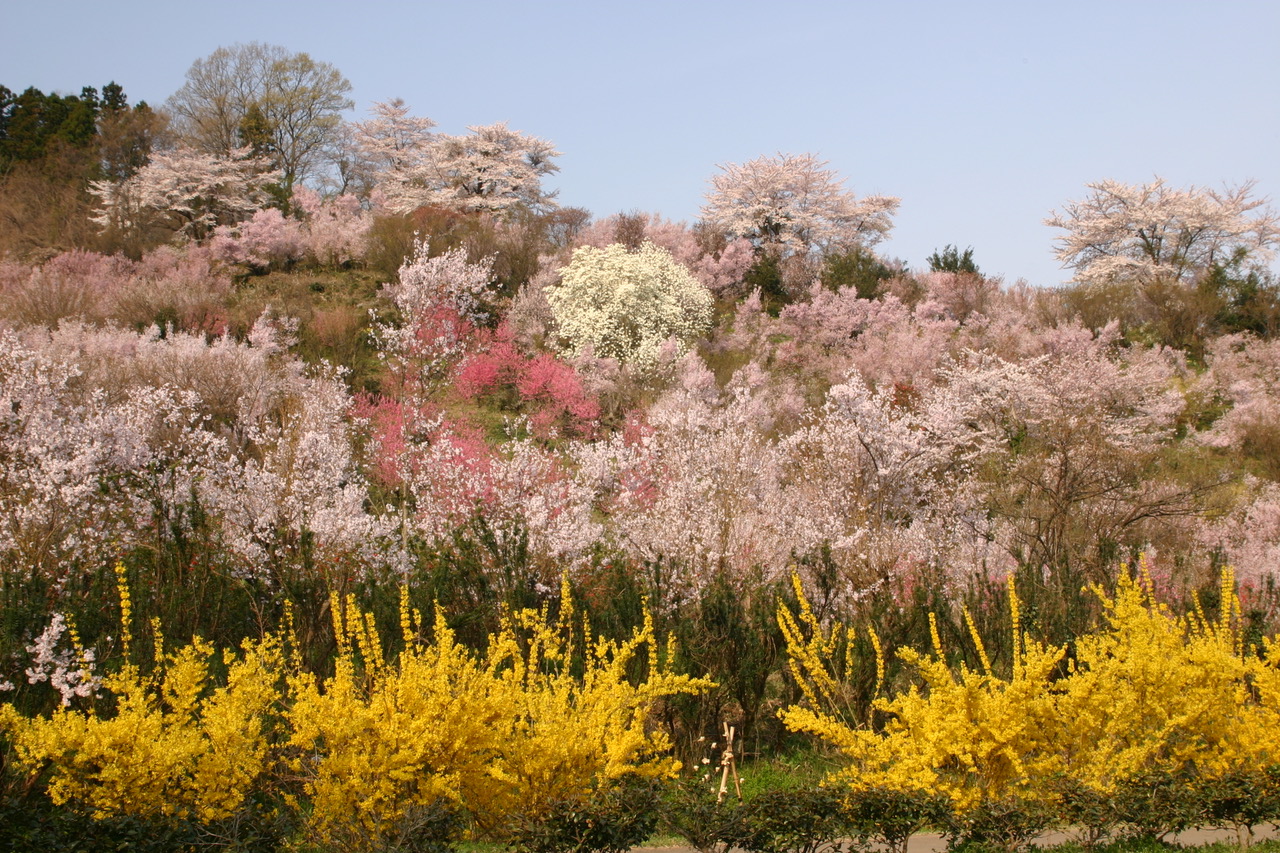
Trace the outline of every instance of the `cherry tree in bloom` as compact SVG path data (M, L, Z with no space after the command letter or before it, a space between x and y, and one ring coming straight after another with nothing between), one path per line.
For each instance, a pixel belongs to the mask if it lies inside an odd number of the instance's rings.
M76 391L74 381L80 373L70 360L53 358L24 343L16 334L4 331L0 357L0 440L0 550L6 570L21 577L40 575L57 578L72 567L77 559L105 554L107 543L118 528L118 516L129 516L128 506L112 506L114 495L103 494L98 485L120 457L129 458L137 444L111 424L110 408L100 396L83 399Z
M437 124L429 118L410 115L410 109L401 98L375 103L368 119L349 125L343 169L347 187L364 198L376 194L384 203L390 194L394 198L404 186L404 176L430 162L435 136L430 130Z
M665 251L647 242L634 252L617 243L600 250L589 246L576 249L568 266L562 269L560 283L544 291L561 335L568 341L570 351L576 354L591 346L595 354L647 367L655 363L661 347L669 338L686 347L710 327L713 300L709 291Z
M204 247L161 247L134 261L124 257L76 250L60 254L37 266L0 261L0 316L16 325L39 325L51 328L66 320L90 322L112 321L131 326L146 325L159 315L174 317L179 325L220 333L216 316L231 290L231 277Z
M251 218L236 225L221 225L216 228L209 244L214 256L226 263L241 264L260 270L286 266L301 258L305 251L303 225L295 219L287 218L275 207L256 211Z
M960 326L937 301L923 300L910 307L893 295L874 300L860 299L852 286L832 291L815 284L809 301L786 306L773 326L788 339L779 349L778 358L804 373L820 372L830 385L838 382L854 367L875 386L889 385L906 390L929 385L938 366L958 348L956 333Z
M990 540L988 524L972 474L997 447L997 437L981 414L994 405L1017 368L1008 366L988 372L988 382L961 389L944 384L929 386L913 405L904 405L892 384L873 389L857 370L829 390L826 403L805 426L783 440L787 478L797 509L794 526L800 541L826 545L852 596L868 591L885 582L925 571L939 572L953 588L961 588L973 575L998 574L1008 562Z
M250 156L249 149L238 149L227 157L204 153L188 148L180 148L170 152L155 153L148 164L122 182L94 181L89 190L99 200L100 212L92 218L103 230L127 231L140 228L155 227L165 228L189 239L201 240L209 236L216 226L245 220L271 200L265 187L280 180L279 172L270 170L267 159Z
M322 198L318 192L300 186L294 190L293 203L302 214L304 233L303 240L306 252L317 263L333 267L339 267L362 257L367 249L369 232L373 221L372 215L361 206L358 199L350 194L344 194L328 199Z
M1246 605L1264 607L1270 610L1269 617L1274 617L1280 602L1276 595L1280 579L1280 485L1248 478L1246 498L1226 516L1204 523L1199 532L1200 541L1210 548L1219 549L1234 569Z
M602 442L575 444L579 476L588 482L607 518L607 527L617 547L640 560L664 560L672 574L672 586L687 594L696 593L721 572L733 583L743 585L757 566L771 579L782 576L795 543L793 515L781 486L777 445L760 430L750 388L738 387L722 400L713 378L693 353L687 356L678 387L652 407L646 431L622 432Z
M446 462L454 469L486 466L488 454L483 441L458 434L433 401L434 393L452 385L459 361L469 352L478 322L485 318L484 296L493 283L491 262L471 264L462 249L431 257L426 243L420 243L400 268L397 281L384 286L384 294L392 301L400 314L399 323L378 322L373 326L388 373L383 396L362 402L358 417L373 430L375 465L384 481L401 489L401 536L407 536L412 484L423 469L440 469ZM464 493L461 502L468 503L475 497Z
M1199 439L1212 446L1239 450L1246 449L1258 455L1273 455L1277 439L1280 435L1280 340L1265 341L1246 334L1222 336L1211 344L1207 359L1210 369L1201 381L1206 391L1231 406L1208 430L1200 434ZM1280 462L1274 469L1280 471Z
M1280 236L1280 218L1259 199L1252 198L1253 182L1217 190L1192 187L1182 189L1170 187L1158 176L1151 184L1131 185L1108 179L1087 185L1091 193L1083 200L1069 202L1061 212L1054 212L1044 223L1067 232L1059 238L1056 254L1065 267L1074 269L1076 280L1085 284L1124 281L1145 284L1161 281L1190 284L1216 264L1228 264L1241 252L1254 264L1264 264L1271 259Z
M1064 568L1080 569L1097 581L1112 570L1115 558L1108 550L1157 543L1201 509L1204 497L1217 481L1180 475L1166 453L1187 403L1177 388L1187 380L1181 354L1159 349L1118 349L1113 335L1091 336L1061 335L1057 352L1021 363L1024 380L1006 386L1002 408L992 417L1006 437L998 465L987 468L987 499L990 512L1000 525L1000 539L1019 563L1055 576ZM952 384L967 377L963 369L949 377Z
M845 188L843 179L813 154L795 155L781 153L771 157L761 157L742 164L729 163L720 167L723 173L713 176L702 215L705 221L736 237L747 238L764 250L784 256L826 252L839 247L872 246L887 235L900 202L899 198L877 195L859 198Z
M353 125L355 141L363 157L376 172L389 173L403 172L419 167L430 159L434 136L430 130L437 124L429 118L410 116L410 109L401 98L396 98L388 102L376 102L370 110L373 117Z
M431 138L429 151L415 162L393 167L383 173L378 182L389 210L405 212L427 205L504 215L517 209L546 210L555 207L554 194L542 186L542 178L560 171L554 160L560 154L550 142L509 128L505 122L492 125L468 127L470 133L458 136L439 134Z
M59 694L61 707L68 707L75 698L86 698L98 695L102 684L102 677L96 674L96 649L82 647L65 614L54 612L46 629L25 649L32 657L32 665L24 670L29 684L47 682ZM62 646L63 634L69 634L70 648Z
M402 318L401 324L376 323L375 327L384 359L404 393L429 395L430 387L451 382L453 368L465 353L477 325L488 318L488 303L495 286L491 259L478 263L469 263L465 250L457 249L431 257L426 241L416 244L414 254L401 265L396 282L385 285L383 292L394 303Z
M252 423L249 435L256 452L246 455L236 466L236 477L206 487L206 501L221 514L229 547L238 557L246 575L258 575L263 567L288 562L302 545L302 536L312 537L317 564L324 570L338 562L337 556L354 556L356 565L385 567L396 563L396 556L389 547L393 526L389 520L371 515L363 507L369 496L352 451L351 428L344 416L352 404L339 375L331 371L296 377L290 390L291 403L279 416Z
M478 333L475 325L486 317L486 298L493 281L490 263L470 264L461 249L430 258L424 245L401 269L398 282L385 288L404 318L402 326L379 325L378 332L390 374L387 395L359 402L355 414L370 432L372 463L382 480L398 492L401 537L416 535L430 542L444 538L474 518L480 517L502 544L527 535L529 554L550 573L537 582L554 581L551 565L577 562L598 537L589 498L552 453L528 438L513 438L500 449L490 449L477 428L447 416L433 397L456 380L474 392L486 385L485 372L518 362L520 376L514 378L519 391L533 400L544 394L566 394L584 405L578 416L592 416L588 399L546 385L555 380L535 358L531 363L511 352L492 353L495 335ZM504 332L496 336L499 349L510 342ZM516 424L512 430L518 433L528 427Z

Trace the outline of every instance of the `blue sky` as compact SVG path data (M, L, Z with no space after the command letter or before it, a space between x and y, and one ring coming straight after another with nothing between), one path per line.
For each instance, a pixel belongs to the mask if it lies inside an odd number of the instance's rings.
M180 86L191 63L222 46L252 41L277 44L335 65L351 81L359 119L373 102L400 97L447 132L499 121L553 141L564 154L554 180L562 204L586 207L598 216L640 209L693 222L717 165L780 152L819 154L859 193L887 193L903 199L893 234L880 250L917 268L944 243L970 247L984 272L1051 286L1068 277L1051 254L1056 231L1042 224L1049 211L1085 194L1085 182L1110 178L1138 184L1158 174L1174 185L1220 186L1255 179L1259 196L1280 197L1280 2L1250 2L875 2L667 2L516 2L329 2L142 0L25 3L4 0L5 45L0 54L0 84L73 93L115 79L133 99L159 105Z

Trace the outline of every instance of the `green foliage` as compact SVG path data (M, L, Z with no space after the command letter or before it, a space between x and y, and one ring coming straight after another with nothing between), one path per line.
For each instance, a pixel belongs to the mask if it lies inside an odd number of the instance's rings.
M860 299L875 299L883 293L883 282L894 277L895 272L884 264L871 250L855 246L846 251L828 255L824 260L821 275L822 285L832 291L852 287Z
M759 290L762 306L767 313L776 317L784 306L793 301L785 285L780 260L774 253L762 252L757 255L757 261L744 275L744 289L748 292Z
M980 270L973 260L973 247L968 247L961 253L956 246L948 244L940 251L936 251L927 257L927 262L932 272L942 272L978 274Z
M1240 768L1214 779L1200 781L1197 793L1201 804L1201 816L1214 826L1234 827L1243 841L1252 836L1252 828L1267 823L1280 824L1280 764L1266 767L1254 767Z
M226 850L238 853L269 853L283 849L285 827L276 816L261 808L222 821L206 824L185 820L125 815L95 818L89 810L72 804L54 805L44 793L33 792L26 795L11 796L0 803L0 849L17 853L28 851L46 851L50 853L104 853L111 850L132 853L192 853L209 850Z
M518 820L511 839L512 848L518 853L625 853L648 839L658 825L658 792L653 780L637 776L625 776L612 785L598 788L588 796L561 799L553 803L544 813Z
M1057 815L1050 803L1041 798L1012 795L994 799L986 798L970 808L950 812L943 827L951 850L993 850L1007 852L1029 849L1033 840L1056 822Z
M880 787L871 787L852 792L842 804L852 830L860 840L883 846L892 853L905 853L911 836L926 829L946 826L951 814L948 802L942 796L920 791L906 791Z
M1173 773L1154 771L1123 780L1116 788L1111 798L1120 833L1126 837L1160 841L1201 824L1202 803L1197 795L1194 772L1188 767Z
M772 675L779 669L785 658L785 645L774 614L784 585L762 583L758 577L736 582L724 572L718 572L704 590L695 607L689 608L674 630L685 671L706 675L719 685L718 692L735 703L741 716L740 735L744 743L753 739ZM711 713L701 727L714 729L721 714ZM702 700L703 709L708 711L708 700Z
M735 846L752 853L838 853L846 847L850 834L850 826L840 801L840 794L836 789L824 787L806 787L765 792L747 801L742 807L740 834Z
M1242 251L1236 253L1231 260L1212 266L1197 285L1197 289L1216 298L1217 311L1214 319L1217 329L1224 333L1251 332L1265 338L1271 338L1280 332L1280 283L1270 271L1246 263L1248 254Z
M710 765L699 764L684 773L666 789L661 804L662 825L665 830L682 839L700 853L728 853L744 834L744 810L736 797L730 794L721 798L717 789L723 771Z
M15 161L39 160L57 144L83 148L91 144L96 134L96 122L101 106L96 88L86 86L79 95L46 94L32 86L17 94L0 85L0 169Z

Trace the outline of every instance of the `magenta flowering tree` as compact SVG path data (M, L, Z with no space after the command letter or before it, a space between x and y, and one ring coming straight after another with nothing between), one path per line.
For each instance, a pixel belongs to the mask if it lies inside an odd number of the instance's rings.
M482 330L476 334L474 350L459 366L456 387L466 399L487 398L496 400L505 408L526 414L530 425L538 435L589 435L594 429L601 412L598 402L589 395L575 369L554 354L544 353L527 356L517 347L511 327L505 321L492 331Z

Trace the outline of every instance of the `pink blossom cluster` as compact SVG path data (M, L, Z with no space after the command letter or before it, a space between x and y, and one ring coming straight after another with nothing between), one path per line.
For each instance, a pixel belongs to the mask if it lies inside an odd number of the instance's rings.
M550 352L528 356L517 347L511 327L505 322L492 331L480 330L476 336L474 349L460 364L455 387L467 399L515 394L522 409L527 410L530 425L538 435L547 436L552 434L581 435L591 433L600 414L600 406L587 392L581 379L572 366Z
M343 194L330 199L323 199L318 192L300 186L294 193L292 200L302 218L286 217L277 207L256 210L248 220L234 224L217 226L208 245L214 256L225 263L244 265L255 269L284 268L304 259L323 266L338 267L364 255L372 217L353 195Z
M206 248L192 246L181 249L165 246L148 253L136 262L122 256L75 250L57 255L41 265L30 265L0 259L0 317L14 325L36 324L52 327L65 320L93 322L113 321L126 325L145 328L159 317L175 318L182 326L219 333L224 322L224 303L231 290L231 278Z

